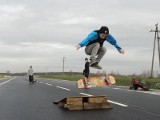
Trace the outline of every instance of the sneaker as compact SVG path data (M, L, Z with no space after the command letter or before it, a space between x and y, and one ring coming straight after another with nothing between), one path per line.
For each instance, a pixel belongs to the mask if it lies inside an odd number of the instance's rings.
M102 67L97 64L93 65L89 67L92 67L96 69L102 69Z
M90 63L90 67L91 66L98 64L99 63L95 60L91 59Z

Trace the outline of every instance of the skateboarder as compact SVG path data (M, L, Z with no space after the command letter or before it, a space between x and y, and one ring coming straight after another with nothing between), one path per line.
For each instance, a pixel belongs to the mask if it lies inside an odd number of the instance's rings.
M106 41L115 46L116 48L119 52L119 53L123 54L125 53L123 49L119 46L115 38L109 33L109 29L105 26L103 26L98 30L96 30L92 32L83 40L76 46L77 50L78 50L82 47L86 46L85 49L85 53L88 55L90 55L90 66L98 69L102 69L102 67L98 64L105 54L106 53L106 49L103 45L104 41Z
M29 79L30 84L31 82L34 83L33 74L33 69L31 65L28 71Z

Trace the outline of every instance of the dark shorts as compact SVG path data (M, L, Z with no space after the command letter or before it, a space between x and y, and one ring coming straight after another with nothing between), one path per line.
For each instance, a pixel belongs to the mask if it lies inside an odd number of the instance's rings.
M29 75L29 82L33 82L34 80L33 79L33 75Z

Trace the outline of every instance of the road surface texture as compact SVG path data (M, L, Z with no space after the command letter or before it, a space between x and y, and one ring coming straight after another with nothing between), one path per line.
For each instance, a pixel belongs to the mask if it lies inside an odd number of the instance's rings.
M130 90L120 87L116 86L108 87L101 87L86 89L80 89L76 88L75 82L63 80L57 80L35 79L38 81L34 84L29 84L27 77L16 77L6 80L0 80L0 120L160 120L160 91L135 91ZM53 103L53 101L58 101L66 97L81 96L99 96L104 94L108 98L111 105L112 105L113 109L109 109L87 110L72 111L66 110L60 107Z

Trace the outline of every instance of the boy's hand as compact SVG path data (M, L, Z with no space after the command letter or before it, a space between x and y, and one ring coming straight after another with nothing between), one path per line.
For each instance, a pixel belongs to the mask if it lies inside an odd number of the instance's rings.
M125 52L123 49L119 51L121 54L124 54Z
M79 45L77 45L76 48L78 50L82 47Z

